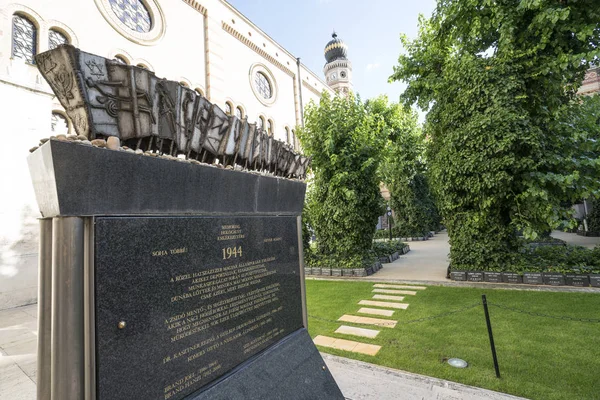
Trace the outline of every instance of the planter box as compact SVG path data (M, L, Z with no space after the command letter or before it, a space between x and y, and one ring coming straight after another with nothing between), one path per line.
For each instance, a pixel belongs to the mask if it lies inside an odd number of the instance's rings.
M374 272L373 267L370 267L366 269L367 276L370 275L374 274Z
M394 252L392 255L394 260L397 260L400 256L398 252Z
M585 287L589 287L590 285L590 280L588 275L578 274L565 274L565 279L566 285L570 286Z
M542 285L544 282L542 273L539 273L525 272L523 276L523 283L527 284Z
M503 281L502 278L502 273L500 272L484 272L484 282L500 283Z
M312 270L313 269L309 267L305 267L304 270L305 275L311 275L313 274Z
M451 271L450 274L451 279L457 281L466 281L467 279L467 272L465 271Z
M519 284L523 283L523 276L517 273L507 272L503 272L502 275L502 282L507 283L515 284Z
M543 278L544 284L548 285L557 286L564 286L565 284L565 278L563 274L559 273L543 273Z
M331 271L331 276L342 276L342 269L336 268L332 268Z
M471 271L467 272L467 281L474 282L483 282L484 278L484 273L480 271Z
M593 287L600 287L600 274L590 274L589 277L590 281L590 285Z
M353 269L342 269L342 276L348 277L353 276L354 276L353 271Z
M319 275L326 276L331 276L331 269L327 268L319 268L320 272ZM313 267L313 274L315 269Z
M389 257L378 257L379 261L379 262L384 263L388 263L390 262Z
M358 268L352 270L353 276L360 277L368 276L365 268Z

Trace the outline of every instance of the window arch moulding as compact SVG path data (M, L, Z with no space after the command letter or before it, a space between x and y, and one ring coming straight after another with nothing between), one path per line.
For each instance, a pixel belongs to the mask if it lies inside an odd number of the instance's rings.
M134 60L134 58L129 53L122 49L117 48L113 48L107 55L107 58L111 60L116 58L118 56L125 59L128 63L128 64L132 64L132 60Z
M146 69L152 72L155 72L155 70L151 63L144 59L139 58L137 59L132 60L132 65L140 66L141 65Z
M64 35L68 40L70 44L76 47L79 47L79 41L75 32L62 22L57 21L53 20L49 20L46 24L48 28L48 32L51 30L55 30L60 33Z

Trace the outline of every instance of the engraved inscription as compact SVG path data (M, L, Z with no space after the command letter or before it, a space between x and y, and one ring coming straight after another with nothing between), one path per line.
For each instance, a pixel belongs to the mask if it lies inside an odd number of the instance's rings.
M96 298L98 366L98 400L141 398L181 400L302 327L302 313L299 271L297 225L296 217L171 217L151 218L137 217L119 218L102 217L96 219ZM127 321L127 330L114 330L115 319ZM129 363L120 363L114 354L128 355ZM123 251L123 243L127 243L128 251Z

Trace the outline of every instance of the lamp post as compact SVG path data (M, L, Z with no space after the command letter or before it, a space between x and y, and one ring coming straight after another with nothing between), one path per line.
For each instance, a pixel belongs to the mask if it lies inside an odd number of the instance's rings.
M392 211L390 206L388 204L387 209L388 223L389 237L390 242L392 239L392 224L391 219Z

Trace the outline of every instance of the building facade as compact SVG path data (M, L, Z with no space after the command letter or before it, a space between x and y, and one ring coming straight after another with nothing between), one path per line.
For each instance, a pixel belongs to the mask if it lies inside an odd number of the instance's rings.
M600 93L600 67L595 67L597 68L592 68L587 71L583 82L581 86L578 91L578 94L583 95L591 95Z
M343 86L350 87L351 69L347 60L336 60L337 80L327 71L330 84L304 66L300 61L224 0L19 0L0 0L0 91L3 137L6 151L1 159L3 192L0 217L0 310L35 302L37 295L37 220L39 216L26 163L26 153L41 139L60 133L74 133L72 123L35 66L32 56L66 42L88 52L151 70L159 77L175 80L197 91L226 112L255 121L276 138L296 147L295 127L303 125L303 107L311 101L318 101L323 91L333 92Z

